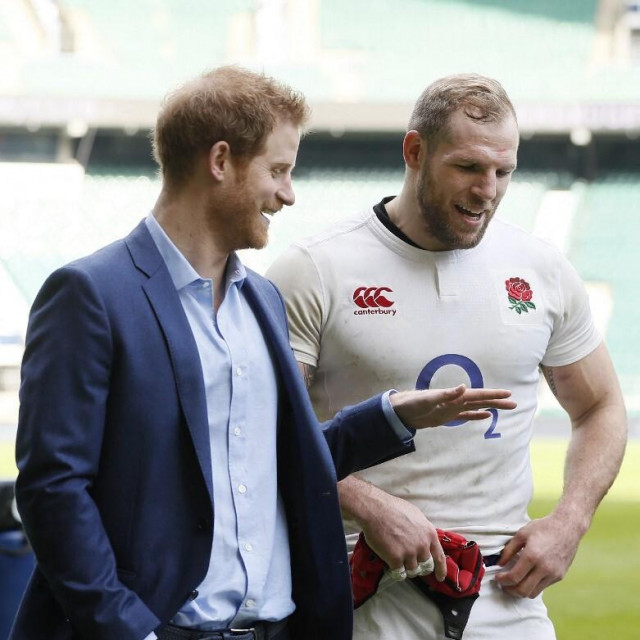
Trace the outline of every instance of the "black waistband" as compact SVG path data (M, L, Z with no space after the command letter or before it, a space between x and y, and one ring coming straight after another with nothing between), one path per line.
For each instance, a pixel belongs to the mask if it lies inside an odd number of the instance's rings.
M249 628L232 628L220 630L210 631L199 629L182 627L170 624L155 632L159 640L278 640L278 636L283 632L287 624L287 620L275 622L253 622Z
M483 556L483 560L485 567L491 567L497 565L499 561L500 557L501 554L492 554L494 555Z

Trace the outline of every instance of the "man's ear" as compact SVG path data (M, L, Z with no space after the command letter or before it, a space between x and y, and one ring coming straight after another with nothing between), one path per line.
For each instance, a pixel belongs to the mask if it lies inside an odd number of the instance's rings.
M210 148L208 156L208 167L210 175L217 181L222 181L229 172L231 163L231 153L229 144L225 141L218 141Z
M421 138L419 133L415 130L411 130L406 133L403 142L403 156L407 167L419 171L422 159L426 153L426 142Z

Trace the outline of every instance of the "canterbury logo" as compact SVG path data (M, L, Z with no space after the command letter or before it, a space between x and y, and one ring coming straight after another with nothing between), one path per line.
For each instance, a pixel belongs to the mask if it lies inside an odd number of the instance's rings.
M384 314L396 315L396 310L390 308L394 305L394 301L389 299L388 294L394 293L390 287L358 287L353 294L353 301L361 310L354 311L354 315Z
M393 306L393 301L391 301L382 294L387 293L392 293L392 290L388 287L359 287L354 291L353 298L354 302L361 308L375 308L382 307L387 308Z

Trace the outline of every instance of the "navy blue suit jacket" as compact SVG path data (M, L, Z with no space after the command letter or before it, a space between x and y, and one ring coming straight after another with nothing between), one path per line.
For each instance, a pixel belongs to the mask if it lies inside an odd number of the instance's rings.
M195 341L169 273L143 222L128 237L53 273L43 286L32 309L23 364L17 450L19 474L15 485L19 509L38 562L12 629L11 640L139 640L172 617L202 581L208 568L215 519L206 405L200 362ZM278 484L285 503L290 537L294 602L293 638L343 640L351 639L352 611L348 567L335 481L354 471L413 449L399 441L384 419L379 397L342 411L330 422L318 425L289 345L284 305L273 284L250 271L244 288L277 363L283 390L279 401Z

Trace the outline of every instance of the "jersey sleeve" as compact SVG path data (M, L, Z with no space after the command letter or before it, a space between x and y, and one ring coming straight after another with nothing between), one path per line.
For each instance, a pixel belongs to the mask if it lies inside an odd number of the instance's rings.
M266 275L278 288L284 296L290 332L290 342L296 358L299 362L316 367L318 362L324 313L324 299L320 275L307 249L299 245L292 245L269 268Z
M546 366L562 366L574 363L591 353L602 341L601 336L594 325L589 302L589 298L585 286L575 269L565 258L561 257L558 265L559 279L558 281L561 313L556 317L551 336L542 364Z

